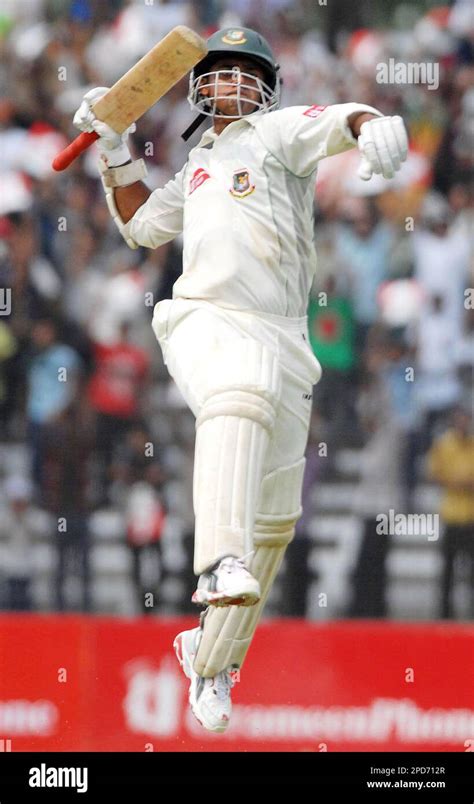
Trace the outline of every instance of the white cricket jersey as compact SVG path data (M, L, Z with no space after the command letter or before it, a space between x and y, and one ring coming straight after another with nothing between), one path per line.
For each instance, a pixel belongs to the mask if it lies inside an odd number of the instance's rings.
M220 306L241 310L251 310L291 317L306 315L309 292L316 268L316 255L313 240L313 210L317 165L320 159L347 150L356 144L346 119L355 112L381 114L370 106L349 103L330 106L298 106L267 113L259 112L231 123L218 135L211 129L207 130L196 147L191 150L186 165L164 188L155 190L126 226L126 234L142 245L155 249L183 232L183 272L173 287L173 297L205 300Z

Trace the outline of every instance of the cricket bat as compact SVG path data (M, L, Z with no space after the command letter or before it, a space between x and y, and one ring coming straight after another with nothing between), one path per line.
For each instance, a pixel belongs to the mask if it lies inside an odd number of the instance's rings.
M109 124L117 133L122 133L162 97L206 55L208 51L206 42L196 33L185 26L177 26L160 41L121 78L113 86L110 90L93 105L93 110L98 119ZM92 144L99 136L95 133L83 132L53 160L52 167L58 172L68 167L75 158Z

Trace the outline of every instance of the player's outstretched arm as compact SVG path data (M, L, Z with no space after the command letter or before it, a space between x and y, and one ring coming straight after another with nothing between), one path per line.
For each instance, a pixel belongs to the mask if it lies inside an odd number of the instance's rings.
M269 151L290 171L298 177L307 177L313 173L321 159L341 153L357 146L362 156L359 176L367 181L374 172L391 179L408 155L408 140L403 121L399 116L385 117L376 108L358 103L346 103L329 106L297 106L284 109L263 117L259 124L259 133Z
M372 119L377 119L377 115L372 113L364 112L356 112L348 116L347 121L354 137L358 138L361 132L361 127L363 123L368 121Z

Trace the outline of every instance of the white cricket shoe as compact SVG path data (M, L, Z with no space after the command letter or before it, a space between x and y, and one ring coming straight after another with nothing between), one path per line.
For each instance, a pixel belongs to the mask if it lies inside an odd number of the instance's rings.
M197 588L192 597L192 603L224 607L232 605L241 606L253 606L259 601L261 593L259 583L251 574L246 567L244 561L245 557L238 559L232 556L227 556L221 560L215 568L201 575L198 582Z
M176 637L173 644L178 660L185 674L191 681L189 691L189 702L193 713L201 725L209 731L221 733L225 731L229 725L232 708L230 692L234 684L231 673L231 668L220 672L213 678L205 678L197 674L193 668L194 661L202 633L202 628L198 627L193 629L181 632Z

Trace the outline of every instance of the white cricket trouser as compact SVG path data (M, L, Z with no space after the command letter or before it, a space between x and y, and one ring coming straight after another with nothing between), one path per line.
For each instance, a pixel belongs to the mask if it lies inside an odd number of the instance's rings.
M239 484L238 471L232 463L238 460L238 448L243 442L241 428L233 441L232 424L240 421L232 402L232 389L229 385L230 409L218 414L222 423L227 418L227 430L213 430L215 419L200 426L199 467L195 466L194 503L196 518L195 573L200 574L226 554L243 555L252 547L251 532L262 479L276 470L294 464L303 458L307 442L312 405L312 387L321 377L321 367L308 344L307 317L295 319L255 312L244 312L216 306L208 302L178 298L159 302L155 307L153 329L162 349L165 364L199 423L209 399L222 401L223 375L232 374L232 366L225 366L226 354L230 364L242 346L251 356L263 354L260 393L264 398L267 389L265 414L258 421L250 422L246 442L248 450L255 453L255 466L244 466L246 493L234 501L227 512L220 509L219 491L222 483L222 496L233 491L224 484ZM248 385L252 389L259 363L256 359L248 371L250 379ZM216 451L223 444L228 444L224 463L217 463ZM213 462L215 483L208 481L209 462ZM278 395L275 389L275 365L278 374L279 386ZM213 535L209 521L220 523ZM258 407L253 396L247 410ZM265 418L268 407L269 399L272 416ZM212 396L216 387L220 394ZM239 509L239 505L247 509L243 513Z

